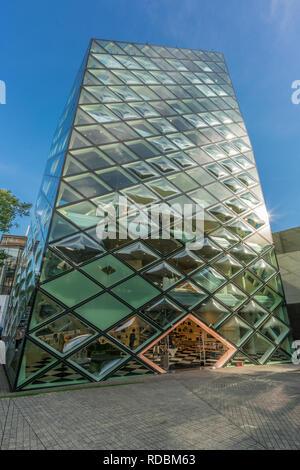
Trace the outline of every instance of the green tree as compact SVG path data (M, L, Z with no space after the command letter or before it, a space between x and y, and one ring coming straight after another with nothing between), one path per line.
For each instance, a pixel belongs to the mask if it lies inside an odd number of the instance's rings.
M8 190L0 189L0 233L8 233L13 226L17 226L16 221L16 217L21 217L28 216L31 208L31 204L22 202ZM3 265L6 255L4 251L0 249L0 266Z

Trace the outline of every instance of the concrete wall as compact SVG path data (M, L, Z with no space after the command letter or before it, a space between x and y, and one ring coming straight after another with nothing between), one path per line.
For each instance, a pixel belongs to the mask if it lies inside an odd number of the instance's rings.
M285 293L286 299L288 306L288 311L294 339L300 339L300 227L294 228L279 232L273 234L277 257L279 265Z

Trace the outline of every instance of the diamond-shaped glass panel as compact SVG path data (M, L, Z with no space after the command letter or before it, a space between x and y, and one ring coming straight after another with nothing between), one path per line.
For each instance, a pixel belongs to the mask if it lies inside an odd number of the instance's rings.
M113 161L111 160L96 148L90 148L86 149L83 149L75 151L72 151L72 155L73 155L88 168L94 170L104 168L109 166L113 164Z
M128 169L136 176L141 180L147 180L156 176L158 176L158 173L149 165L144 162L136 162L138 163L129 164L126 168Z
M247 265L253 261L257 256L254 252L245 246L247 245L242 244L238 244L232 248L230 252L238 261L244 265Z
M56 206L60 206L74 202L83 199L82 195L81 195L68 186L63 182L61 182L58 196L56 204ZM85 170L86 169L82 170L85 171Z
M57 299L69 307L77 304L89 297L94 295L98 293L102 290L100 287L78 271L74 271L63 275L56 279L46 283L47 284L43 284L43 289Z
M189 192L189 196L198 204L204 208L206 208L217 202L217 199L210 194L207 190L203 188L199 188L191 192Z
M270 311L274 310L275 306L276 308L282 300L282 298L266 285L264 287L257 292L254 296L255 300L261 304L264 307L270 310Z
M136 182L136 179L122 169L118 168L115 168L111 169L107 169L99 171L97 171L98 176L111 188L115 190L122 189L126 187L131 186Z
M158 194L163 199L180 194L180 191L166 179L159 179L146 184L150 187L150 188Z
M229 210L225 208L222 204L217 205L209 209L209 212L213 215L219 220L223 223L225 223L233 219L234 218L234 214Z
M265 225L267 221L265 220L259 215L254 212L251 213L246 215L244 218L245 221L256 229L258 229L264 225Z
M177 282L184 276L169 264L165 262L161 262L161 263L152 267L145 271L144 271L143 275L147 280L151 282L156 286L162 289L162 290L166 290L171 287L175 283Z
M280 276L278 273L277 275L276 275L270 279L268 283L275 291L283 296L284 296L283 287Z
M99 296L98 296L84 304L76 309L76 313L94 325L98 328L104 330L111 326L125 317L131 313L131 309L108 293L105 293Z
M201 303L197 306L193 308L193 314L201 320L205 322L209 326L215 328L217 325L231 314L231 312L214 299L210 297L210 299Z
M28 385L24 387L24 390L28 390L38 388L76 384L89 382L89 380L87 379L70 367L69 367L62 363L58 365L53 367L49 370L34 380Z
M182 247L182 245L178 240L172 239L166 239L160 238L156 239L152 238L154 239L148 239L144 241L151 247L156 250L163 255L166 255L174 251L180 247Z
M152 303L148 304L141 309L141 313L142 313L153 321L157 324L162 328L164 328L181 316L186 312L174 303L170 301L167 297L163 297L158 300Z
M63 208L57 209L61 214L72 222L76 225L81 228L87 228L97 224L101 218L97 214L97 209L94 205L87 201L79 203Z
M256 328L265 319L270 315L267 311L258 305L255 301L252 300L247 303L243 305L239 311L237 312L240 317L248 322L248 323Z
M69 359L73 364L89 374L97 381L101 380L104 377L110 372L119 366L128 356L126 353L104 337L101 337L94 340L94 341L71 356Z
M264 325L260 328L260 332L274 343L277 344L275 345L280 344L280 343L287 334L289 332L289 328L277 318L272 316L267 322L263 324Z
M185 281L180 283L174 288L168 292L169 297L170 296L177 302L181 305L186 308L193 308L197 304L205 299L209 295L200 288L200 287L189 281Z
M60 313L64 310L61 306L44 294L42 292L38 291L34 304L31 319L30 325L30 329L34 328L35 326L48 320L56 315Z
M100 123L104 122L104 123L118 120L118 117L117 117L111 112L109 110L105 105L101 104L96 104L98 105L90 105L82 106L82 109L97 121Z
M66 314L42 327L33 333L32 336L42 343L47 347L54 349L57 353L65 355L80 345L93 337L93 335L97 332L85 324L76 317L70 314Z
M237 235L243 239L248 236L253 232L245 223L239 220L237 220L227 225L228 229L234 234Z
M218 333L228 340L233 344L239 346L246 340L253 331L251 327L240 319L238 316L233 316L228 320L223 323L218 329Z
M251 273L250 271L246 270L234 278L233 281L236 285L251 295L259 289L262 285L262 281Z
M171 256L168 260L171 263L186 274L188 274L194 271L198 268L202 266L204 264L202 260L192 251L186 249L184 250Z
M240 271L243 267L240 263L237 262L234 258L227 254L213 262L212 266L216 268L219 271L226 276L230 278L231 277Z
M112 255L107 255L98 260L92 262L82 267L82 270L94 279L99 282L106 287L109 287L134 273L134 272L123 263L118 260Z
M55 362L56 358L49 353L32 342L28 340L26 340L21 367L19 373L18 382L18 386L30 379L36 375Z
M240 214L244 212L249 208L237 198L233 198L225 202L225 205L228 207L237 214Z
M143 363L135 359L131 359L125 364L117 370L111 375L110 375L109 379L115 379L127 377L133 377L137 376L150 375L154 374L154 371L149 368Z
M112 142L116 140L116 138L102 127L103 126L97 125L90 125L88 126L77 126L77 131L79 131L86 139L87 140L91 141L85 146L94 145L99 145Z
M238 243L239 239L230 232L224 228L222 227L209 234L209 238L213 240L215 242L222 248L226 250L228 249L237 243Z
M48 249L44 257L43 266L40 279L42 281L48 280L73 268L72 266L63 259L58 256L53 252Z
M149 301L161 292L151 284L139 276L134 276L134 277L120 284L111 290L118 296L123 299L133 307L137 308Z
M134 153L131 152L126 146L121 143L116 143L112 144L106 145L101 146L101 150L107 155L113 159L117 164L121 164L129 162L131 162L137 159L137 158ZM112 161L111 166L113 163ZM108 176L105 177L108 178Z
M264 281L267 281L276 271L276 270L262 259L260 259L255 263L251 266L251 270Z
M145 245L141 242L137 242L129 245L119 250L115 253L121 260L127 262L130 266L136 270L141 269L157 260L159 256L152 251Z
M213 242L208 238L206 236L203 241L203 247L199 250L192 250L200 257L207 262L211 261L213 259L223 251Z
M133 315L122 322L109 331L109 335L122 344L131 350L135 351L139 349L155 336L159 332L154 327L137 315Z
M214 269L210 267L208 267L195 273L192 277L200 286L205 288L205 289L211 293L212 293L217 290L220 286L226 282L226 278Z
M232 284L227 284L227 285L218 291L215 295L216 298L224 304L233 310L237 308L247 299L247 295L245 294L239 289Z
M136 186L129 189L124 190L123 193L135 203L145 205L147 205L158 201L158 197L151 191L144 186Z
M103 247L95 242L83 233L80 233L64 239L54 244L55 249L61 253L69 259L75 264L79 264L94 258L102 254L104 251Z
M249 357L255 361L260 364L264 364L276 346L266 339L259 333L255 333L249 340L246 344L243 345L242 349Z

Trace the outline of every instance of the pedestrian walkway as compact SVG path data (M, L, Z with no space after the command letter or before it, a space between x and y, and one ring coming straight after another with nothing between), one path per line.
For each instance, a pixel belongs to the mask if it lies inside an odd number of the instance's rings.
M3 365L0 365L0 396L9 394L10 392L10 390L8 382Z
M290 365L276 366L248 367L201 371L195 370L144 378L137 383L107 387L88 388L28 396L23 396L0 399L0 449L97 449L110 450L119 449L176 450L212 449L300 449L300 368Z

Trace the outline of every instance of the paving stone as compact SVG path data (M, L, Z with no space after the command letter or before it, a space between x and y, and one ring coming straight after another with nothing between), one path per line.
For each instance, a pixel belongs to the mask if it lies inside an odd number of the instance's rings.
M88 449L107 450L130 449L163 450L232 449L300 449L300 407L299 400L300 371L270 366L261 368L224 369L216 371L187 371L169 375L145 378L143 383L114 387L73 390L61 393L54 392L32 396L0 399L0 449Z

